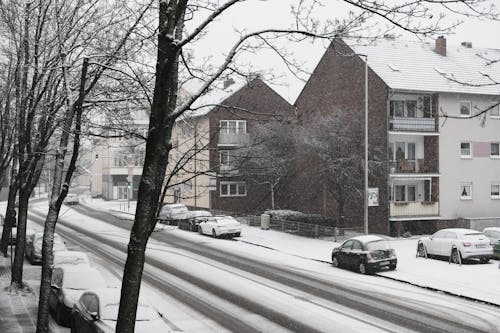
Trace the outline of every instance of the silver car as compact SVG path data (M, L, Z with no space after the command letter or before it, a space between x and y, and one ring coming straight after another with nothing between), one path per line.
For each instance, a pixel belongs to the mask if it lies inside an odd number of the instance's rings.
M186 214L188 210L186 206L182 204L167 204L163 205L158 215L158 220L160 223L171 224L177 225L179 220L185 219Z
M472 229L453 228L449 229L443 229L438 231L431 236L422 238L418 241L417 252L417 256L424 257L447 257L452 262L461 264L463 260L470 259L479 259L481 263L487 263L493 255L493 249L488 238L481 232Z
M25 251L25 255L30 262L31 263L41 263L42 259L42 250L43 236L43 232L36 232L29 236L26 240ZM53 251L59 251L66 250L66 247L63 241L58 234L54 234Z

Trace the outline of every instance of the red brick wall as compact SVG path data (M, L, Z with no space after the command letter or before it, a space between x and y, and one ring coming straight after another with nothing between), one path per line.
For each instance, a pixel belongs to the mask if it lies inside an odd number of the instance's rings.
M295 104L297 109L300 122L305 124L324 115L334 113L340 110L349 114L353 120L364 126L364 115L365 63L359 56L351 56L354 52L341 41L337 40L326 51L300 95ZM379 155L381 172L378 177L370 176L369 187L379 187L379 207L369 207L369 232L374 233L388 234L389 230L389 218L387 167L388 167L387 154L388 133L387 128L387 103L388 89L385 84L373 71L369 70L369 159L372 160L376 151L383 152ZM298 192L294 204L299 210L321 214L325 212L329 216L336 216L336 204L333 198L324 195L322 181L309 171L315 166L314 159L309 156L301 159L298 165L299 173L295 187ZM348 202L344 216L346 227L357 227L363 225L363 197L359 195L359 199ZM300 156L305 156L304 152L299 152Z
M246 120L247 126L247 132L251 137L252 133L252 126L259 122L264 122L281 119L280 114L289 117L293 117L294 113L293 106L284 99L262 81L257 78L229 97L221 104L238 108L239 109L230 109L222 107L217 107L209 113L210 135L210 167L214 171L219 162L219 151L217 147L220 120ZM270 209L271 203L269 186L261 184L251 180L246 180L247 186L247 196L243 197L221 197L219 192L220 190L220 178L217 181L217 191L212 196L212 208L218 210L233 212L242 212L259 213L266 209ZM278 206L282 205L283 199L287 195L280 192L288 192L284 186L279 186L276 190L275 200ZM235 181L245 180L237 177L233 177L221 179Z

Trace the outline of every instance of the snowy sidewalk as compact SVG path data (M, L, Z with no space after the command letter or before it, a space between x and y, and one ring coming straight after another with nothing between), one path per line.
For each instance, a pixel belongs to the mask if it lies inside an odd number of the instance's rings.
M14 294L15 293L9 293L8 288L10 284L11 274L10 258L0 257L0 332L7 332L11 333L22 332L34 332L36 329L37 314L38 300L35 294L30 292ZM25 266L23 273L23 278L32 288L39 285L40 275L40 271L39 267L33 267Z

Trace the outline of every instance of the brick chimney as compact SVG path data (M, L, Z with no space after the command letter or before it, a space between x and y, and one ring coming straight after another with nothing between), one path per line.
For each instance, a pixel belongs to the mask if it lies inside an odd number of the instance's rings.
M443 37L445 36L440 36L436 39L435 44L435 52L443 56L446 56L446 39Z

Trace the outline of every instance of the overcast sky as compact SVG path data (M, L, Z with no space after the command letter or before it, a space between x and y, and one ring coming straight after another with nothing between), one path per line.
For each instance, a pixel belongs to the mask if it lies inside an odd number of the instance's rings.
M231 8L215 22L210 24L207 34L194 45L194 53L198 59L209 57L215 66L220 63L238 37L237 31L250 32L266 28L288 28L294 23L290 11L290 4L299 2L295 0L263 1L259 0L249 0ZM273 71L279 78L273 81L277 84L271 86L290 102L294 102L304 83L296 79L272 51L261 51L256 54L241 56L238 59L240 63L244 64L246 69L255 70ZM500 31L500 22L461 17L448 14L445 19L446 23L460 19L466 21L455 30L454 34L447 35L448 45L457 45L464 41L472 42L473 47L492 48L500 48L500 39L497 35ZM307 42L302 44L288 43L287 46L294 55L294 59L302 63L305 70L311 71L315 67L327 44L323 42L317 42L313 45ZM347 11L353 9L340 0L327 0L327 7L319 8L313 15L321 20L328 19L341 19L346 17ZM390 32L404 40L416 40L416 37L401 30L396 29ZM371 23L374 28L387 27L387 22L381 20L376 27Z

